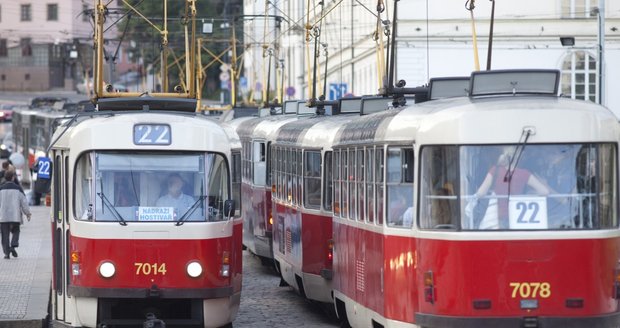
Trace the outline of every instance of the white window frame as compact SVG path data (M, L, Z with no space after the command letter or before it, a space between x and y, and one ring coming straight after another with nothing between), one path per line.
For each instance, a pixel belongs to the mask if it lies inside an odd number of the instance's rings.
M603 0L561 0L561 14L563 18L569 18L573 19L578 18L591 18L591 12L592 8L598 7L599 1ZM577 11L578 5L580 5L583 4L583 11Z
M562 75L570 74L570 99L577 99L593 101L597 103L599 102L599 66L600 64L594 54L584 50L577 50L569 53L562 62ZM583 75L584 87L584 92L583 97L578 98L576 94L577 78L578 75ZM580 54L584 54L586 59L583 70L576 67L578 61L577 56ZM591 99L590 87L591 83L595 85L594 99ZM570 61L571 66L570 70L564 69L566 61ZM596 64L594 69L590 68L590 63L592 59ZM595 81L590 81L590 75L594 72ZM562 79L562 90L564 90L564 82ZM569 96L568 94L563 96Z

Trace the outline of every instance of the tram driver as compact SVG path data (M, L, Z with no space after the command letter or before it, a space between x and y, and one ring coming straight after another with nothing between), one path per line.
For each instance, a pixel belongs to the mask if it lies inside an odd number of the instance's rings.
M177 220L181 216L194 204L195 200L190 196L182 192L185 183L181 176L177 173L173 173L168 176L167 181L167 193L159 198L156 202L156 206L161 207L173 207L177 216Z

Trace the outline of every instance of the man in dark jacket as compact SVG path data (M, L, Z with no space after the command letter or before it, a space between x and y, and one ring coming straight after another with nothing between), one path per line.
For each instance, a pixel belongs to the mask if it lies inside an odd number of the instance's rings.
M22 213L27 216L29 222L31 218L31 214L26 197L20 187L14 181L15 171L9 168L5 173L6 182L0 185L0 228L2 248L5 255L3 259L10 259L9 253L15 257L19 256L15 250L19 245L20 226L23 222Z

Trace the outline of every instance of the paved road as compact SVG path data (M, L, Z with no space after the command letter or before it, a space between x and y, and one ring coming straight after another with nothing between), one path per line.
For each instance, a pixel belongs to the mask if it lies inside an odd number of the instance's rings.
M52 268L51 263L50 208L41 206L32 206L31 210L33 214L31 221L21 226L20 245L17 250L19 258L0 259L0 327L40 327L47 314L47 306L49 295Z
M259 259L255 258L248 252L244 250L243 265L243 281L241 302L239 314L233 324L235 328L264 327L339 327L338 323L323 312L320 307L305 300L289 287L278 287L280 279L271 268L262 266Z

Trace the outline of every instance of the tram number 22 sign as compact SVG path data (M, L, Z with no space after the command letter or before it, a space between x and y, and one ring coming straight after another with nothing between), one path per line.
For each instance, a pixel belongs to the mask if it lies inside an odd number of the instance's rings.
M135 124L134 129L133 139L135 145L171 145L171 129L169 125L165 124Z
M166 269L166 263L147 263L135 262L134 264L136 268L136 275L166 275L167 270Z
M515 196L510 198L509 203L509 219L510 229L547 229L548 227L546 197L530 196Z
M523 298L538 298L536 297L545 298L549 298L551 295L551 284L547 282L512 282L508 284L512 289L511 297L514 298L518 297Z

